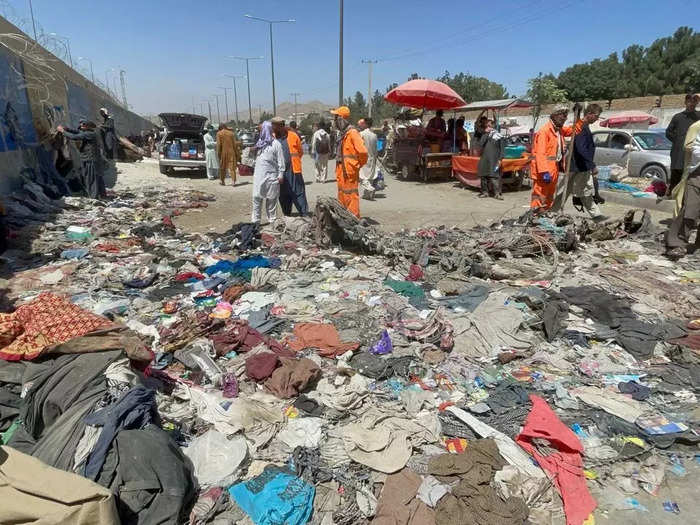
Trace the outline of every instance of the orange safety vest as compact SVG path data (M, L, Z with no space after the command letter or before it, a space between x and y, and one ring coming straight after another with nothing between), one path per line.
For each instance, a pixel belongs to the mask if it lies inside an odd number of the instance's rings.
M533 158L530 172L532 180L539 180L541 175L546 172L550 173L554 181L559 173L559 161L557 161L557 150L561 151L562 157L560 160L564 159L565 148L564 137L572 136L575 128L579 133L584 123L580 120L576 123L575 127L567 126L560 128L558 136L551 119L535 134L532 152Z
M295 130L288 128L287 140L291 156L292 168L293 173L298 174L302 173L302 162L303 148L301 140L299 136Z

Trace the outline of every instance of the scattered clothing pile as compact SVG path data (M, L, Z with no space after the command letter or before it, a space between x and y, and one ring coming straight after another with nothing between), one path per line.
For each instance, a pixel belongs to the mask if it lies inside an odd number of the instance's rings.
M126 523L384 525L591 523L596 512L629 509L641 492L656 494L668 474L682 475L693 466L700 431L700 276L697 255L670 264L646 215L637 212L602 224L568 216L519 218L468 230L443 227L388 233L355 218L331 199L319 198L314 219L286 218L265 228L241 222L222 234L179 232L171 218L212 199L206 193L152 189L115 194L103 203L77 197L56 201L48 223L27 222L1 260L0 297L0 460L1 522Z

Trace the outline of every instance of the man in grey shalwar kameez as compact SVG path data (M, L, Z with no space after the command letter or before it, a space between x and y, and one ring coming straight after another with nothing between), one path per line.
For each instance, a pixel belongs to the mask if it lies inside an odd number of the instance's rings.
M482 150L477 170L481 180L481 192L479 197L483 198L492 195L495 199L503 200L502 191L500 162L503 157L504 146L502 137L493 127L493 121L488 120L486 124L486 128L479 139L479 146Z
M65 137L76 142L80 156L81 166L81 177L84 190L88 197L95 199L101 199L106 197L106 191L102 168L102 163L96 130L96 126L93 122L81 120L78 130L58 126L57 130L63 133Z

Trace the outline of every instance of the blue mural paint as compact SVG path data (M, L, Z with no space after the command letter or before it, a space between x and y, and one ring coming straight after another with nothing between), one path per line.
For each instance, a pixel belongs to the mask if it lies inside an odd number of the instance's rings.
M95 120L91 108L90 99L86 89L67 80L67 91L68 113L69 123L71 127L76 128L78 127L80 119Z
M4 49L0 48L0 152L13 151L30 147L37 145L37 135L34 126L27 91L25 87L23 65L20 59L7 53Z

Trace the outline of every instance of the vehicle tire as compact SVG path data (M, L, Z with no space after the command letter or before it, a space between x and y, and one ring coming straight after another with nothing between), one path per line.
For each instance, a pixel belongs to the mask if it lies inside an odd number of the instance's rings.
M656 178L666 183L668 182L668 176L664 167L658 164L651 164L644 166L640 173L640 177L652 178Z
M161 174L168 175L170 174L170 168L167 166L161 166L163 165L159 166L159 170Z
M409 174L409 170L408 166L404 165L400 167L402 168L401 169L400 178L404 180L408 180Z

